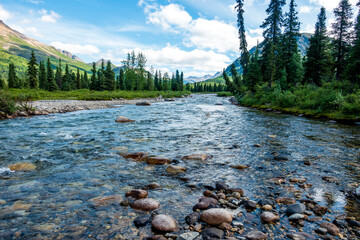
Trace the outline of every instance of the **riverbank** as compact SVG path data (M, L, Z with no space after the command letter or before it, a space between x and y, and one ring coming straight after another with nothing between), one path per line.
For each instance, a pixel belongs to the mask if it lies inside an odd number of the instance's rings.
M287 114L314 119L325 120L331 120L335 121L339 123L350 124L354 124L360 121L360 115L345 115L339 111L331 112L321 112L313 110L309 110L301 109L295 107L287 108L276 106L269 104L264 105L258 104L249 104L239 103L234 96L230 100L233 104L241 106L255 109L268 112L273 112L281 114Z

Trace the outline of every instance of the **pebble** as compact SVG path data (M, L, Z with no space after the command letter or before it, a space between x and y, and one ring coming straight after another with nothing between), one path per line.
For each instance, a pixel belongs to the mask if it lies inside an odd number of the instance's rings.
M184 233L179 236L179 240L193 240L197 238L200 234L197 232L188 232Z
M329 234L336 236L339 236L340 232L339 228L335 225L332 223L326 222L324 222L320 224L321 229L322 228L325 228Z
M148 211L152 211L158 208L159 208L160 204L158 202L151 198L144 198L146 199L141 199L134 201L131 205L131 207L137 210Z
M162 214L158 215L156 215L151 222L152 228L157 231L164 232L173 232L177 230L178 226L178 225L175 219L170 216Z
M200 217L200 212L194 212L185 217L185 220L187 224L192 225L198 221Z
M245 238L249 240L264 240L268 239L268 236L262 232L257 230L255 230L250 232L245 235Z
M213 209L206 210L202 213L200 217L201 221L202 221L210 225L219 225L222 223L231 223L233 219L233 217L232 213L225 209L215 208L211 208Z
M148 163L146 164L155 165L163 165L168 164L172 161L168 158L162 157L148 157L146 161Z
M257 204L256 202L251 200L246 200L248 201L244 201L243 204L245 208L250 209L255 209L257 208Z
M262 206L262 210L263 209L266 211L270 211L274 208L272 206L267 204L267 205Z
M150 220L149 216L141 216L137 218L134 221L134 223L137 228L145 226L150 222Z
M295 203L297 204L293 204L287 207L289 208L286 209L286 213L289 217L290 216L294 214L303 214L306 209L305 205L301 203Z
M221 230L217 228L208 228L202 231L202 239L205 240L209 240L222 239L222 238L224 234L225 233Z
M289 158L285 155L283 154L279 154L274 156L274 160L279 161L287 161L288 159Z
M320 227L320 228L315 229L315 232L319 234L326 235L327 233L327 229L323 228Z
M285 205L289 205L297 203L296 202L295 198L285 197L278 197L275 201L276 203L280 203Z
M224 182L221 181L217 181L215 184L217 190L227 190L228 189L228 185Z
M297 213L296 214L292 214L291 217L290 215L288 219L292 221L296 221L301 220L305 218L305 215Z
M146 160L146 159L148 155L147 153L141 152L135 152L131 153L127 153L122 155L122 157L123 157L127 159L132 159L136 161L141 161Z
M279 217L272 213L267 211L266 211L262 213L261 213L260 217L263 222L266 223L274 223L275 221L279 220Z

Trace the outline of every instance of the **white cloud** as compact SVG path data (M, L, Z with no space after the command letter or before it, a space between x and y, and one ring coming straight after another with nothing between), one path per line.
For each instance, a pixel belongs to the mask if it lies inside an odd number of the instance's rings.
M54 47L59 49L68 51L74 54L80 54L91 55L100 53L100 52L99 48L93 45L89 44L82 45L78 44L66 43L58 42L54 41L56 42L51 42L50 46L51 45L54 46Z
M7 20L12 18L12 14L8 11L4 9L2 5L0 5L0 20L6 21Z
M301 13L308 14L306 13L311 13L313 10L313 8L309 6L300 6L299 12Z
M55 12L51 10L49 14L48 11L44 9L43 9L38 12L42 15L40 19L42 22L49 23L56 23L58 19L62 18L61 17L60 15Z
M40 4L45 3L41 0L26 0L29 2L35 4Z
M202 49L207 49L216 50L222 53L229 51L237 51L238 46L237 29L231 25L218 20L210 20L199 18L194 20L192 24L188 30L188 41L184 41L187 46L195 46Z
M150 23L160 25L163 29L168 30L169 30L173 27L177 27L184 28L188 27L188 26L192 20L192 18L184 9L184 8L179 5L175 4L169 4L171 5L164 6L160 6L160 7L161 8L156 11L148 13L148 20Z
M260 44L263 40L263 36L262 35L263 29L259 28L255 29L248 29L248 32L246 32L246 36L248 45L248 49L250 49L255 46L256 46L258 41Z
M220 54L213 51L206 51L197 49L190 51L185 51L178 48L174 46L169 45L164 48L160 50L152 50L154 49L142 50L142 51L148 59L148 61L155 65L164 66L171 66L175 68L189 67L197 71L202 71L207 72L209 71L214 72L227 66L231 61L226 55Z

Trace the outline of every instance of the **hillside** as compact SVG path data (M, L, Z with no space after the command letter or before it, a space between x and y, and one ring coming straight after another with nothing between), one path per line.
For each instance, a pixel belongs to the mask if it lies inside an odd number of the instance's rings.
M301 55L305 57L306 53L308 47L310 43L310 39L312 35L313 34L307 33L302 33L300 37L298 39L298 47ZM224 78L223 80L222 74L216 74L213 78L206 81L207 82L225 83ZM240 57L234 61L237 71L242 73L242 69L240 65ZM231 63L225 70L228 76L232 76L231 71ZM256 51L256 47L254 47L249 50L250 54L252 54ZM260 43L259 46L260 53L261 53L262 47L262 43Z
M6 76L8 70L8 66L10 62L14 63L17 71L20 76L24 75L27 67L27 63L32 51L34 51L38 61L45 61L50 58L53 68L57 68L56 67L58 63L58 59L62 59L63 63L69 63L70 69L75 70L77 67L81 70L90 71L91 67L81 61L76 57L70 53L64 51L65 54L62 53L55 48L28 37L21 33L17 31L12 29L0 20L0 72L2 76Z

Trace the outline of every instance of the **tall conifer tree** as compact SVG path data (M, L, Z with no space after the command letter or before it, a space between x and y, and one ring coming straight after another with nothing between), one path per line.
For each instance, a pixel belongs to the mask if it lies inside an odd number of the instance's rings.
M244 0L236 0L236 7L235 7L237 11L237 19L238 31L240 43L240 63L242 67L243 71L243 75L246 75L248 71L248 67L250 59L250 55L247 48L247 44L245 31L244 20L244 10L243 8L244 4Z
M50 60L48 57L47 62L46 69L47 90L50 91L54 91L58 89L57 85L54 78L54 74L52 69Z
M45 90L47 89L48 83L47 85L47 80L45 64L42 60L39 65L39 73L38 77L39 83L39 88Z
M30 59L28 63L27 76L27 82L28 86L32 89L37 89L39 84L38 83L38 70L37 66L38 64L35 56L34 51L32 51Z
M341 0L338 7L334 9L335 21L332 25L332 30L331 34L333 35L334 41L334 52L335 62L334 66L336 71L336 79L339 80L345 69L347 62L347 60L351 45L352 29L351 30L352 24L352 12L351 5L348 0Z

